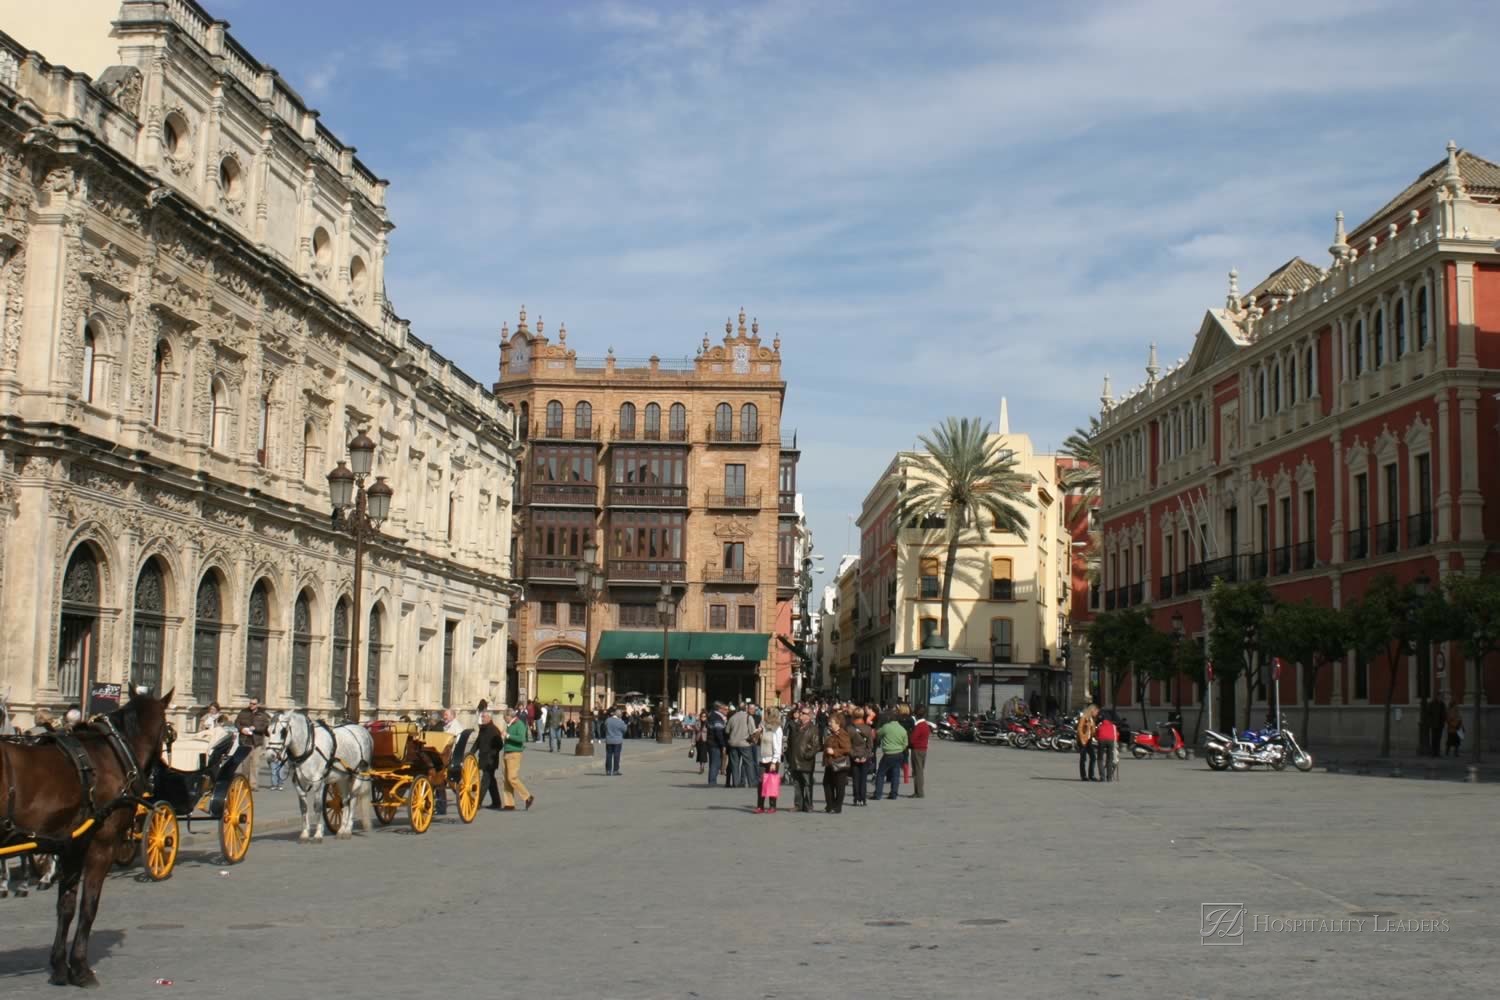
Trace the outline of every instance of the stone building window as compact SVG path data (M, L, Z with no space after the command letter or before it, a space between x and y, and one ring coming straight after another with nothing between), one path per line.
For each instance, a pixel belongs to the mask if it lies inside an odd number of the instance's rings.
M270 404L269 396L263 395L260 400L259 409L258 430L256 460L260 466L265 467L269 465L269 438Z
M201 579L196 598L192 684L193 697L202 705L218 698L220 636L222 629L220 591L216 573L210 569Z
M171 359L171 349L168 343L164 340L158 342L154 353L152 377L152 424L158 427L162 426L166 404L165 396L167 388L166 380L170 371Z
M680 441L687 439L686 413L686 407L680 403L674 403L671 407L669 413L669 429L671 440Z
M165 580L159 561L153 557L143 565L136 583L134 602L134 619L132 635L130 682L132 688L144 686L154 693L160 694L165 620Z
M561 436L563 432L563 407L561 402L557 400L550 400L546 406L546 436L551 437Z
M733 409L727 402L718 404L715 411L714 434L716 440L727 440L732 436L733 424Z
M81 398L86 403L94 403L94 394L96 353L96 337L92 329L86 327L83 336L83 348Z
M228 411L227 406L227 391L222 381L216 378L212 381L210 397L210 412L209 447L222 452L227 434Z
M757 441L759 437L758 416L758 410L754 403L745 403L741 408L740 418L741 426L741 439L745 441Z
M644 436L646 440L659 440L661 433L661 410L659 405L653 402L646 406L644 412Z

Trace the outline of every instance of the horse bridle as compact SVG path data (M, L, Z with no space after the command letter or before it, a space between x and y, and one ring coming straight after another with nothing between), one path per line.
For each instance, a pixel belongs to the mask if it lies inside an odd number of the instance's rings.
M316 744L316 728L320 727L329 734L333 745L333 752L337 752L338 740L337 736L326 722L320 720L316 723L308 719L308 748L297 756L286 753L286 740L282 742L282 754L285 759L291 762L294 768L298 767L315 753L324 760L326 765L320 780L326 781L328 776L341 762L335 757L321 750ZM357 773L343 765L352 774Z

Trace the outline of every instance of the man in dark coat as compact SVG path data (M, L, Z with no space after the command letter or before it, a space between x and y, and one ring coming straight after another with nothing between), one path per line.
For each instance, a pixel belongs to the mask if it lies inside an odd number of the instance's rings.
M809 707L804 705L799 711L787 735L786 761L794 782L795 794L794 809L799 812L811 812L817 755L823 742Z
M490 799L490 809L501 809L501 797L495 774L500 764L500 756L505 736L494 723L492 713L486 711L481 713L480 724L476 741L476 754L482 773L481 798L487 789Z

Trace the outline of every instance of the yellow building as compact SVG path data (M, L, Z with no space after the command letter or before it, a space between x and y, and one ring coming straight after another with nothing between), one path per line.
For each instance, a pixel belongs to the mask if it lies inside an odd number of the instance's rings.
M1058 485L1057 455L1037 453L1029 436L1010 432L1006 404L1002 399L999 429L992 437L1012 454L1018 470L1029 477L1033 508L1020 508L1027 521L1026 537L988 527L969 530L960 540L950 597L949 648L975 658L975 666L962 674L952 698L962 707L989 709L992 698L997 707L1013 696L1066 699L1060 643L1070 603L1070 540L1063 523L1062 492ZM941 627L941 594L948 540L942 523L898 518L898 503L903 481L920 474L913 451L898 453L866 498L859 519L862 547L859 565L859 595L866 609L857 629L855 696L888 700L922 694L908 688L914 659L910 654Z

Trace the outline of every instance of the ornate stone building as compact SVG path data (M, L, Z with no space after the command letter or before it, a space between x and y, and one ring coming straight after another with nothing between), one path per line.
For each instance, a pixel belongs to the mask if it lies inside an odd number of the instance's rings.
M693 359L579 357L561 325L554 342L544 335L541 317L530 330L523 308L517 330L502 332L499 396L516 407L528 454L514 557L526 580L526 600L516 633L516 694L581 707L589 613L573 581L575 565L589 539L599 546L608 588L591 613L596 696L605 703L634 690L657 699L662 687L662 631L655 605L664 583L678 602L668 652L672 698L693 712L709 701L753 697L766 704L792 697L788 659L778 675L769 646L774 628L789 628L797 583L796 445L780 428L784 396L779 337L765 345L756 323L726 321L721 344L704 339Z
M0 649L0 691L24 723L35 708L79 702L94 683L143 683L175 691L180 713L216 700L228 707L254 695L274 707L298 705L329 715L342 706L352 642L368 642L361 666L367 712L389 713L504 697L514 414L412 334L384 297L382 274L390 223L380 182L283 82L191 2L126 0L111 35L120 62L89 77L48 61L0 33L0 610L8 633ZM381 538L368 545L358 622L353 614L351 537L331 524L327 474L360 430L376 439L373 475L387 478L396 495Z

